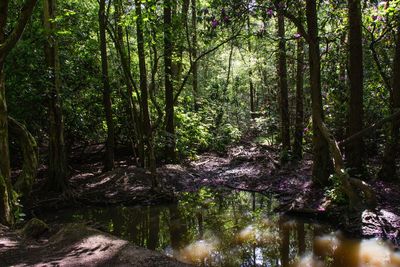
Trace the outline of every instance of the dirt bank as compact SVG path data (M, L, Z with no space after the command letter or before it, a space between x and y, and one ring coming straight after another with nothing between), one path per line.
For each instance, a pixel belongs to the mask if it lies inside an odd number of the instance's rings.
M73 166L74 172L71 178L72 195L62 196L37 193L32 194L39 197L32 200L30 210L33 215L39 210L61 208L66 206L97 205L109 205L123 203L124 205L137 204L163 203L176 201L180 192L195 191L204 186L216 188L226 187L235 190L243 190L254 191L275 196L281 204L278 210L312 218L327 220L346 232L354 236L373 236L391 240L398 248L400 244L400 191L400 185L371 180L369 183L376 192L378 203L376 208L363 210L358 213L348 213L345 207L335 206L324 194L324 190L313 185L311 181L311 172L312 164L311 155L307 154L300 163L279 166L279 151L274 147L262 145L252 141L243 140L240 144L233 145L224 155L209 153L199 156L197 160L186 162L180 165L165 165L158 168L158 175L163 184L163 193L151 191L151 180L149 174L140 168L133 166L129 158L119 159L116 170L106 173L101 173L101 162L82 162ZM84 157L89 159L90 155Z
M0 266L109 266L135 266L140 267L144 266L153 267L183 267L188 265L179 262L160 253L135 246L126 241L104 233L81 224L69 224L62 227L58 230L53 230L55 234L50 234L46 237L38 240L28 239L24 238L16 232L10 230L4 226L0 226Z

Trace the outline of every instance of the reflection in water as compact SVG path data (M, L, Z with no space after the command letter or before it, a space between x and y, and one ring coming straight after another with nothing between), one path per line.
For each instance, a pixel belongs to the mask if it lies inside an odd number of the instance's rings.
M184 262L202 266L327 266L331 267L348 266L400 266L400 255L395 253L389 244L376 240L349 240L337 233L332 233L332 229L325 225L320 225L285 217L273 212L277 204L273 198L258 194L241 192L213 192L209 190L203 189L196 193L185 193L180 202L169 206L141 207L123 207L91 208L67 211L49 215L49 222L89 222L93 223L102 229L122 238L129 240L137 245L162 252Z

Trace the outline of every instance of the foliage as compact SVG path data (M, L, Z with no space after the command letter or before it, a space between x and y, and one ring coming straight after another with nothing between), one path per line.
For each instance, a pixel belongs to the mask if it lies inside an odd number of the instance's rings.
M13 214L15 222L16 223L18 224L24 222L25 220L26 215L23 211L23 206L21 202L21 196L15 191L13 191L13 199L12 203L13 209Z
M207 150L212 142L212 133L210 132L211 124L207 119L202 116L203 114L190 111L186 111L186 112L182 109L178 109L176 112L176 120L177 130L176 134L177 138L177 147L178 153L184 157L189 157L193 158L195 156L200 152Z
M332 174L329 178L332 183L332 185L330 188L326 188L325 191L325 195L335 203L338 204L342 205L348 203L348 200L345 194L342 189L342 185L340 180L337 176L336 174Z

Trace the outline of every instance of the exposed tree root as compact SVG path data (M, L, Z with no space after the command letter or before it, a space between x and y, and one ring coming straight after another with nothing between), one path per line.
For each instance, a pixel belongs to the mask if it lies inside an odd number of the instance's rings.
M13 118L9 116L8 119L10 135L11 134L15 136L20 146L22 152L23 160L22 172L15 183L14 188L17 192L22 193L26 196L30 194L32 187L33 183L36 178L38 166L38 149L36 141L24 125L20 123Z
M329 144L329 148L332 155L334 166L335 173L340 181L343 192L345 193L349 200L350 208L355 209L359 209L363 206L363 202L360 195L355 192L361 191L362 195L365 199L365 204L372 206L376 204L375 194L370 186L366 183L360 180L353 178L351 178L344 168L344 163L342 154L340 150L339 145L324 123L320 117L318 117L316 122L323 136Z

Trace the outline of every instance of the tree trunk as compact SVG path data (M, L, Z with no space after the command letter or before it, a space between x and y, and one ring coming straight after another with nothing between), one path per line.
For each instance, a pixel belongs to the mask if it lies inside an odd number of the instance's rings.
M285 155L290 149L290 120L289 115L288 92L287 72L286 51L285 28L284 16L280 11L278 14L278 30L279 44L278 65L278 69L279 85L280 93L279 102L280 110L281 126L282 151ZM284 3L280 2L279 4Z
M153 139L148 103L148 96L147 75L146 66L144 45L143 24L143 20L140 0L135 0L136 11L137 21L136 19L137 27L137 39L138 51L140 79L140 84L142 116L142 121L144 136L145 152L146 156L145 167L151 172L153 180L152 181L152 187L154 188L158 186L158 182L156 176L156 165L155 160Z
M363 63L362 40L362 29L361 6L361 0L348 0L349 34L349 68L350 90L349 110L348 119L348 136L351 136L363 129ZM349 144L346 148L346 159L349 167L353 169L355 173L360 173L362 170L363 150L364 150L362 138L360 138Z
M398 155L399 143L399 126L400 128L399 118L392 121L390 132L390 135L387 142L383 159L382 168L380 169L379 176L380 179L390 181L397 180L396 163L396 159ZM400 110L400 25L397 29L397 39L395 51L395 55L393 63L392 78L391 102L391 107L392 113L399 112Z
M4 55L2 60L0 57L0 202L0 224L13 225L12 208L12 190L10 177L11 173L10 164L9 150L8 137L8 129L7 108L5 90L5 85L4 64Z
M6 38L6 34L9 0L2 0L0 3L0 224L11 225L15 222L12 213L12 200L13 202L12 187L10 177L11 173L8 138L8 116L6 98L5 80L4 65L6 56L17 43L21 36L36 4L37 0L27 0L22 7L19 18L15 26L9 35Z
M8 129L8 121L7 117L8 115L6 99L4 62L6 54L0 52L0 202L0 223L7 225L13 224L12 209L12 190L10 177L11 173L10 164L9 148ZM0 44L3 44L6 40L5 33L6 35L6 30L8 7L8 1L2 1L0 4Z
M165 104L166 126L166 134L165 155L167 162L174 162L176 158L175 153L175 148L176 144L175 137L174 114L174 92L173 87L172 54L173 49L172 36L172 15L171 8L173 1L169 0L165 0L164 3L164 54L165 76Z
M11 135L15 136L20 147L22 152L23 158L22 172L19 176L14 186L15 191L22 194L26 199L30 194L33 183L36 178L38 166L38 147L36 141L29 131L27 130L25 126L17 121L11 117L8 117L9 125L9 131Z
M108 66L107 51L106 28L107 18L105 12L106 8L106 0L100 0L99 5L99 11L98 15L99 19L100 44L102 72L103 94L103 104L105 112L106 123L107 127L107 131L106 148L104 162L104 170L107 171L114 169L114 161L115 139L113 117L112 107L111 90L109 79Z
M304 42L302 38L299 38L297 42L297 55L296 78L296 119L294 139L293 153L295 158L299 160L302 159L303 149L303 144L302 146L303 141L304 123L304 109L303 105L304 97L304 91L303 93L304 87Z
M46 39L44 47L47 66L50 79L48 83L47 95L48 99L49 133L49 160L48 175L46 183L48 189L58 192L64 192L68 186L67 175L67 163L64 139L64 123L62 111L62 105L60 95L61 86L60 67L58 47L55 33L56 29L55 18L56 20L56 5L55 0L43 0L44 24Z
M143 132L140 115L138 109L134 103L132 95L135 89L138 94L137 89L132 77L130 65L130 57L129 53L127 55L123 39L123 29L121 25L121 18L123 10L122 2L123 1L119 0L114 1L115 11L115 21L116 25L114 43L120 59L125 81L127 88L127 93L126 97L127 101L127 106L129 121L130 138L133 145L133 151L135 158L135 162L139 165L144 166L144 151L143 136ZM138 159L136 156L136 149L138 152Z
M328 184L328 180L332 167L332 163L329 154L329 149L328 142L323 137L321 131L318 126L317 122L319 119L323 121L322 97L321 92L320 53L318 35L318 21L316 5L316 1L312 0L306 0L306 10L309 44L310 83L312 106L313 134L313 169L312 174L314 182L323 186Z
M197 57L198 52L197 49L197 0L191 0L191 4L192 26L192 52L191 50L192 56L191 55L192 61L191 63L192 67L192 81L193 93L194 109L196 112L199 110L198 95L198 64L195 60Z

